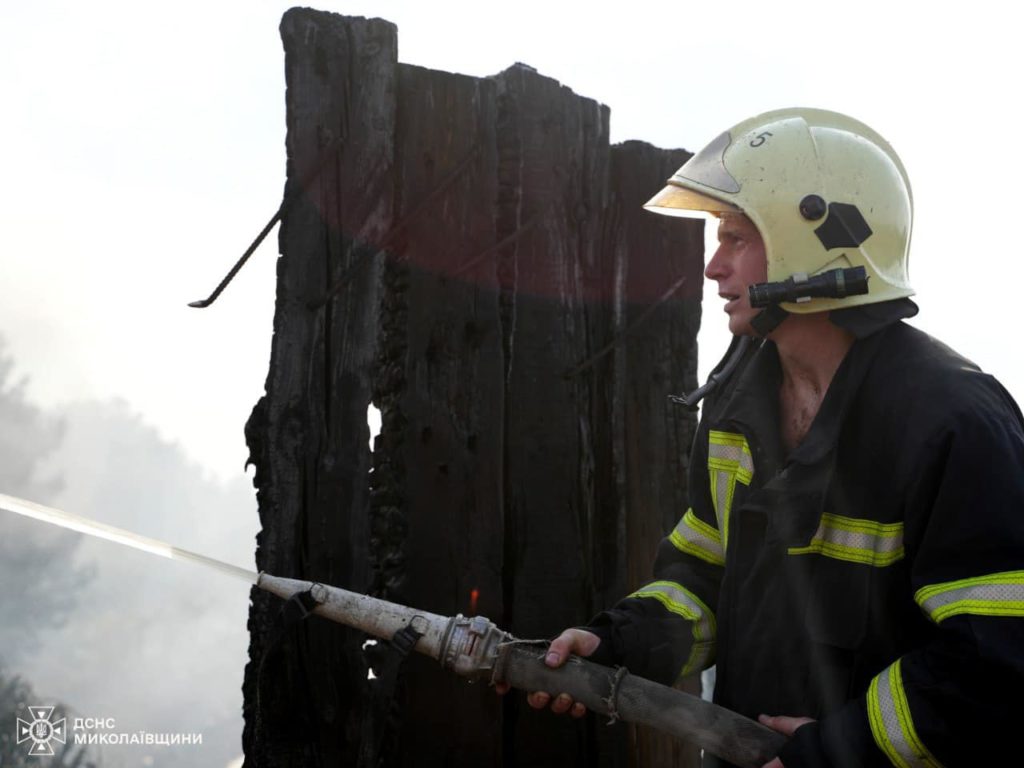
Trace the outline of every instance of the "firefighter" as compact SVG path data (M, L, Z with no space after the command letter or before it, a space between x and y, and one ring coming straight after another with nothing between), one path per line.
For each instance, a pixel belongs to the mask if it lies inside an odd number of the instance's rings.
M572 652L668 684L717 663L715 701L793 737L769 766L969 766L1020 762L1015 733L1024 716L1024 424L1017 405L997 381L946 346L902 321L916 314L907 269L913 206L908 174L891 146L868 126L841 114L811 109L788 109L756 116L729 129L686 163L645 207L660 214L717 216L719 245L704 274L717 283L735 342L715 373L692 450L689 508L659 547L653 581L594 618L587 627L567 630L550 644L546 662L558 667ZM564 695L535 692L530 705L580 716L584 708Z

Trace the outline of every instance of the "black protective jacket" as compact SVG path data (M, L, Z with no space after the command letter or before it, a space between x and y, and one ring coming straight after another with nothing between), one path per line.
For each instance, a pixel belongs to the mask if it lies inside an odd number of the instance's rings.
M1024 429L1018 406L994 379L937 341L900 321L855 342L837 372L808 434L788 457L781 443L777 400L781 373L774 343L756 345L722 391L706 403L689 466L691 507L659 548L654 581L595 618L590 628L603 638L594 660L625 665L632 672L667 684L717 662L716 702L750 717L760 713L811 717L820 721L800 729L781 755L786 766L961 766L1023 764L1016 731L1024 724Z

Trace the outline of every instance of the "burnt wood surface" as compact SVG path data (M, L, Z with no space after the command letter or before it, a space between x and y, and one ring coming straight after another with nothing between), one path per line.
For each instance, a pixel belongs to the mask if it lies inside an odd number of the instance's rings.
M521 637L544 638L579 623L647 581L657 542L685 511L687 459L695 416L669 404L667 396L695 386L703 248L701 223L650 215L640 206L689 155L636 142L609 146L609 109L520 64L490 78L474 78L397 63L397 30L390 23L293 8L282 19L287 89L288 194L301 194L282 221L274 334L266 390L246 427L260 506L257 566L275 575L326 582L445 615L480 613ZM278 603L264 592L252 592L250 663L245 671L245 749L247 766L696 765L694 749L650 731L534 712L516 692L500 699L483 684L470 685L422 657L400 662L384 643L363 648L364 637L318 619L304 621L273 644ZM371 401L381 411L382 429L370 452L366 410Z

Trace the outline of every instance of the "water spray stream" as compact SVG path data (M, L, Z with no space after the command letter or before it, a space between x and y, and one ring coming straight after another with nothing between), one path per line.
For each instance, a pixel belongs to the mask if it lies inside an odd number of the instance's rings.
M243 568L174 546L158 540L142 536L122 529L29 501L6 495L0 493L0 509L81 533L117 543L139 550L170 559L194 562L253 584L257 582L258 573Z
M613 670L573 655L561 668L552 669L543 662L548 641L519 641L483 616L442 616L328 585L260 574L112 526L0 493L0 509L174 560L190 561L241 579L286 600L298 599L304 610L369 634L436 659L445 668L466 678L507 684L525 690L563 691L592 711L616 719L645 724L688 741L742 768L758 768L776 755L786 741L783 736L740 715L677 690L629 674L623 666ZM469 597L474 613L479 592L474 588Z

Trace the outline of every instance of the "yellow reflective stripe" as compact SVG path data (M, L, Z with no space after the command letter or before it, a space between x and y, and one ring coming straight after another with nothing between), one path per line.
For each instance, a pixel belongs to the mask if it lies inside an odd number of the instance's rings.
M680 673L681 677L709 666L713 659L716 630L716 620L714 615L705 603L693 593L678 583L667 581L657 581L642 587L628 597L654 599L661 603L666 609L691 621L694 642L688 659Z
M749 486L753 477L754 469L752 454L748 443L742 434L711 430L709 434L708 459L709 481L711 496L721 534L723 550L727 549L730 515L737 481Z
M679 677L684 677L694 673L699 672L709 667L713 664L715 656L715 646L714 641L708 642L700 642L694 641L689 658L679 673Z
M808 546L792 547L787 550L790 555L819 554L836 559L876 566L886 566L904 558L903 535L903 523L884 524L876 521L846 517L824 513L817 529Z
M708 465L709 469L718 469L735 473L738 480L744 484L749 485L754 473L754 467L751 451L745 438L742 434L711 430L709 434L709 452Z
M714 565L724 565L725 561L721 538L718 530L698 518L691 508L685 514L668 538L679 551L689 554Z
M711 470L711 484L712 502L716 512L723 541L723 547L727 546L729 528L730 514L733 501L736 481L736 476L735 472L720 470Z
M867 707L870 726L875 742L893 764L902 768L942 768L941 764L928 750L916 732L902 680L901 661L897 660L872 680L867 695Z
M915 600L936 624L953 615L963 614L1024 617L1024 571L1010 571L926 586L915 593Z

